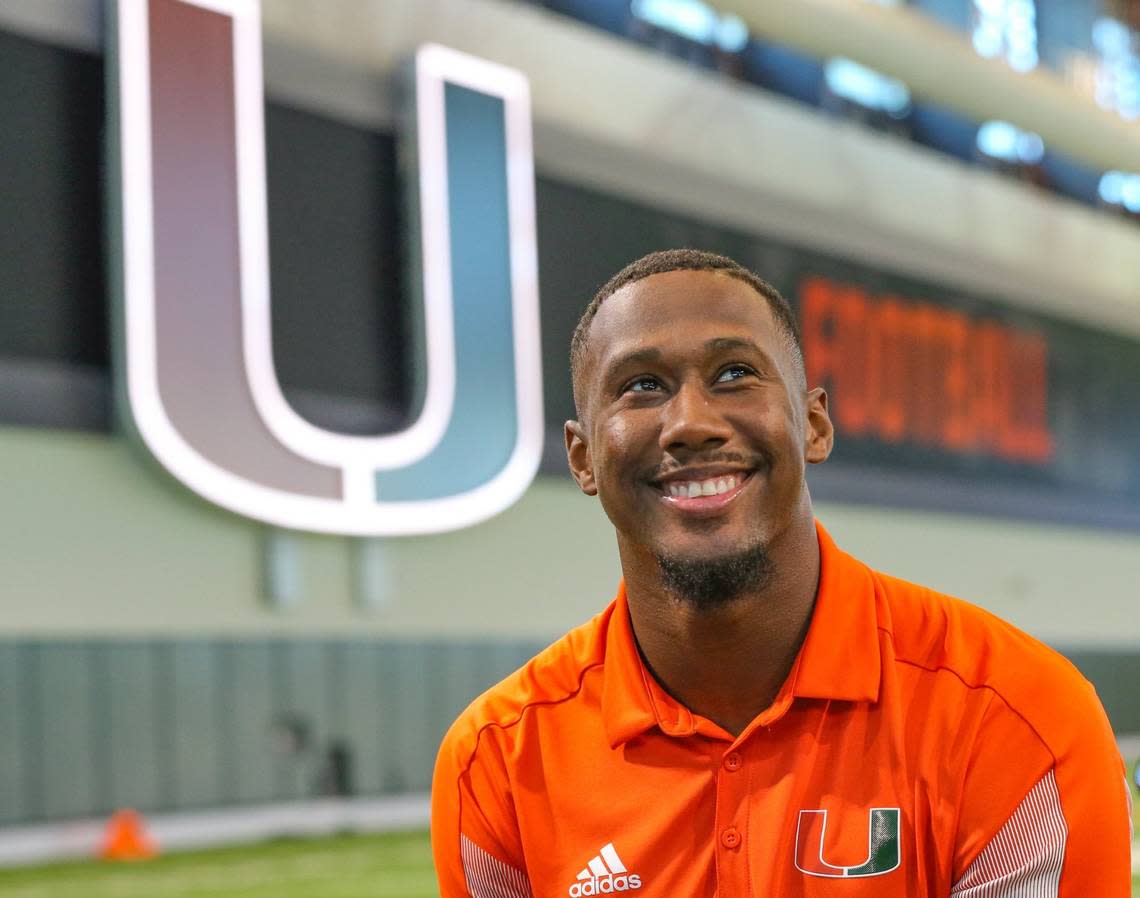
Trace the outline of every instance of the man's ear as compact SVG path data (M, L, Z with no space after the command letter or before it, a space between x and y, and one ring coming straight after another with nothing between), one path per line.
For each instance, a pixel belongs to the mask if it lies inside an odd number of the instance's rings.
M585 435L585 429L580 421L574 420L565 421L564 434L569 470L584 494L592 496L598 495L594 476L591 453Z
M807 393L805 424L805 459L808 463L817 464L826 461L832 450L834 442L834 428L828 413L828 396L822 388L815 388Z

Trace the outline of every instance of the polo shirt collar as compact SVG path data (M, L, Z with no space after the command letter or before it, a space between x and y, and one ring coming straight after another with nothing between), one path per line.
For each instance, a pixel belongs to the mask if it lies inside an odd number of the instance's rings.
M818 520L816 526L821 558L820 581L811 624L800 654L800 666L794 691L796 698L875 702L879 696L881 669L878 632L879 624L874 582L869 567L839 549Z
M611 748L615 748L655 726L661 726L663 732L680 735L693 733L693 715L678 702L659 700L663 690L654 680L642 661L636 642L629 613L624 578L619 585L609 618L603 675L602 710L603 724Z
M821 557L820 580L810 628L781 696L790 689L792 698L872 702L878 700L881 670L874 584L868 567L840 550L819 522L815 522ZM664 691L644 665L634 638L624 581L620 584L608 622L602 698L602 717L608 741L613 749L656 726L671 737L695 734L702 721Z

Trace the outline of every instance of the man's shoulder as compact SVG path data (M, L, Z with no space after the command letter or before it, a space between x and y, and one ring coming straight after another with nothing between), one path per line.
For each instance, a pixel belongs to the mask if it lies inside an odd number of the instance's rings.
M536 708L556 706L573 699L581 692L585 676L592 670L600 668L604 662L607 627L613 609L612 605L588 621L574 629L541 651L520 668L482 693L460 714L444 739L454 747L466 747L473 751L481 733L486 729L509 730L522 722L528 711Z
M1079 726L1079 715L1057 714L1060 709L1099 708L1092 686L1069 660L1047 645L990 612L970 602L876 571L872 571L879 608L879 626L891 642L894 662L934 674L948 674L960 681L963 690L988 690L1050 744L1066 726L1066 719Z

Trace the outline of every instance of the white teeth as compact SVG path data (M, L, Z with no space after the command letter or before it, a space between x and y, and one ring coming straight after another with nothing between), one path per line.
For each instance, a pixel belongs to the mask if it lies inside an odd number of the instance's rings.
M723 494L737 487L742 479L736 474L723 477L709 479L704 481L672 482L668 484L668 491L670 496L680 498L693 498Z

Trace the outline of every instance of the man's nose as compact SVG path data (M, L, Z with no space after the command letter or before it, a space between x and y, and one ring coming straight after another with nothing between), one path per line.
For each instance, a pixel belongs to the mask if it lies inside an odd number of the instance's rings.
M695 450L714 448L727 442L731 436L731 428L717 407L715 401L701 385L686 382L662 408L664 418L660 438L662 448L668 450L686 449Z

